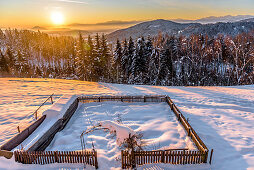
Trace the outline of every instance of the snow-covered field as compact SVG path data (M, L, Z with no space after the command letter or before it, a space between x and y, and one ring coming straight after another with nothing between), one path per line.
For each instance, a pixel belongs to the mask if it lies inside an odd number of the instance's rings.
M239 170L246 169L254 169L254 86L220 87L173 87L151 86L125 85L88 82L68 80L33 79L5 78L0 78L0 143L8 139L16 133L16 127L20 124L21 120L27 119L31 121L32 117L26 116L33 112L50 94L55 93L57 99L64 94L106 95L154 95L158 94L165 95L169 95L185 116L190 119L191 124L208 147L209 149L214 148L214 154L212 166L206 165L191 165L179 166L163 164L142 166L143 168L158 169L167 169L171 168L176 169L235 169ZM40 166L38 165L24 165L16 163L11 160L0 158L0 169L34 169L38 167L41 169L56 169L64 167L75 168L82 168L82 165L69 165L57 164ZM103 133L106 138L108 134ZM118 109L124 109L124 106ZM12 166L8 166L11 162ZM158 116L157 120L160 120Z
M174 115L166 103L132 103L110 102L103 102L101 103L88 103L80 105L78 109L69 122L65 129L57 134L47 149L54 151L58 150L66 151L81 150L81 145L80 136L83 131L92 126L101 123L113 123L117 125L120 130L119 134L115 137L109 133L102 130L97 130L85 136L86 148L92 148L92 141L99 157L98 162L100 166L109 169L113 167L117 168L121 167L121 162L116 160L116 159L120 160L121 149L119 147L115 138L125 132L119 128L127 127L137 133L143 133L144 150L149 150L181 148L185 148L195 150L196 147L186 134L182 126L177 121Z

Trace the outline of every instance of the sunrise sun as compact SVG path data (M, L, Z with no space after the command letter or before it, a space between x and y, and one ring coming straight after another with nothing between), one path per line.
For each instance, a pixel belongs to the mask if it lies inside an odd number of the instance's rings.
M64 17L62 13L60 12L52 12L51 15L51 19L52 23L56 25L60 25L64 23Z

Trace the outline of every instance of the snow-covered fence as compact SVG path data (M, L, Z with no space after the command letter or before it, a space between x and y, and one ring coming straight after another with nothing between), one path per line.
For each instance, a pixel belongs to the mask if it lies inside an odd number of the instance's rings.
M83 96L79 97L79 101L84 103L95 102L100 102L113 101L130 102L165 102L166 100L165 95L156 95L154 96L100 96L96 97L92 96L93 97L87 96Z
M53 105L53 96L55 94L50 95L38 108L34 111L33 116L34 114L36 121L38 117L38 112L41 107L50 99L50 100Z
M135 151L130 153L127 151L121 151L122 163L122 168L125 169L138 165L141 165L154 163L158 163L179 164L196 164L205 163L206 155L206 153L202 151L193 151L185 149L171 149L173 150L157 151Z
M61 163L82 163L94 166L96 169L98 168L97 153L96 151L37 151L33 152L21 151L15 151L14 153L15 161L18 162L25 164L42 164Z
M62 130L66 125L72 116L75 112L78 106L78 98L74 97L73 96L74 101L71 101L71 103L68 107L63 114L63 117L59 119L43 134L28 150L29 151L41 151L45 150L50 143L53 139L56 133ZM51 112L50 113L51 115Z
M20 133L20 128L18 125L18 129L19 133L15 136L9 140L4 144L0 147L1 150L5 150L10 151L16 147L21 143L36 130L39 125L43 122L46 117L46 115L41 116L38 120L38 111L49 99L53 105L53 94L52 94L39 106L33 114L35 117L36 121L26 128L21 132Z
M205 152L207 154L205 160L204 164L205 163L207 162L208 152L209 151L205 144L204 143L200 138L192 127L181 112L180 111L170 98L170 97L167 96L166 99L166 101L171 108L175 115L178 119L178 120L182 125L190 137L196 145L199 150L200 151Z
M42 164L58 162L59 163L85 163L98 167L97 156L97 152L95 151L89 155L88 152L84 155L84 151L72 151L66 152L54 151L50 152L46 151L43 151L49 144L57 132L63 129L76 110L79 102L87 103L92 102L121 101L119 102L166 102L174 113L178 120L182 125L190 137L196 145L199 151L193 151L186 149L178 149L150 151L134 151L130 152L124 151L121 152L122 164L123 169L127 168L136 167L136 165L140 165L152 163L159 163L182 164L190 164L207 163L208 155L209 150L183 115L173 102L168 96L95 96L81 96L72 101L67 110L63 112L63 117L54 123L52 127L48 131L26 151L15 151L14 155L17 162L32 164Z
M28 127L25 129L23 131L12 138L0 147L1 150L5 150L10 151L16 147L21 143L36 130L39 125L43 122L46 117L45 115L43 116Z
M91 96L85 96L79 97L79 102L87 103L92 102L118 101L125 102L166 102L174 113L177 118L179 122L183 126L187 133L196 145L198 149L198 151L183 150L175 149L168 151L146 151L134 152L130 153L122 150L122 168L128 168L132 166L145 164L148 163L160 163L158 162L177 164L190 164L203 163L207 163L208 156L209 150L183 115L177 107L170 98L169 96L165 96L160 96L95 96L89 97Z

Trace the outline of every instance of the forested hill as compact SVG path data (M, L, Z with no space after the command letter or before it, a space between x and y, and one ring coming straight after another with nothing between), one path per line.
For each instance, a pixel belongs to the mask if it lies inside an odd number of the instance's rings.
M254 30L254 22L249 22L253 20L250 19L237 22L235 22L221 23L223 22L212 24L186 23L187 24L178 23L167 20L163 20L161 19L159 20L155 20L141 23L131 27L124 29L118 30L109 34L106 38L110 41L116 41L116 39L123 40L130 37L130 36L134 39L135 39L141 36L147 37L148 36L155 36L160 32L165 35L165 34L179 36L183 35L185 36L189 36L193 34L200 34L207 35L211 37L214 37L220 34L226 35L235 36L241 33L248 32L252 30Z
M94 39L90 37L85 38L80 35L76 40L74 37L61 36L54 37L44 33L24 30L0 30L0 76L5 77L33 77L75 79L116 83L139 84L164 85L184 86L191 85L236 85L253 84L254 76L254 36L253 32L239 34L234 37L224 36L211 37L198 34L194 34L190 36L171 36L160 34L156 36L147 38L141 37L136 40L130 38L123 41L117 41L112 44L108 44L104 35L96 35Z

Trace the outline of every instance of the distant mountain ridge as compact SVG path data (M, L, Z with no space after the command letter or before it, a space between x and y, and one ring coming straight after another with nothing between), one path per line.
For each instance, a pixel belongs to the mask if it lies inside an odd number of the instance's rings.
M229 22L225 23L221 22L213 24L188 23L179 23L167 20L159 19L157 20L149 21L141 23L138 24L125 29L118 30L107 35L108 40L111 41L116 41L116 39L123 40L130 37L130 36L135 39L141 36L147 37L148 36L154 36L158 34L160 32L163 34L173 35L178 36L183 35L188 36L192 34L205 34L209 36L217 36L218 34L229 35L234 36L240 33L247 32L253 30L254 30L254 22L251 22L252 20L233 22Z
M211 16L203 18L202 18L195 20L176 19L173 19L172 21L180 23L196 23L207 24L211 23L226 22L237 22L243 20L248 20L246 19L254 18L254 16L252 15L239 15L235 16L228 15L224 16L218 16L220 17Z
M47 30L47 28L38 26L35 26L30 29L37 30Z

